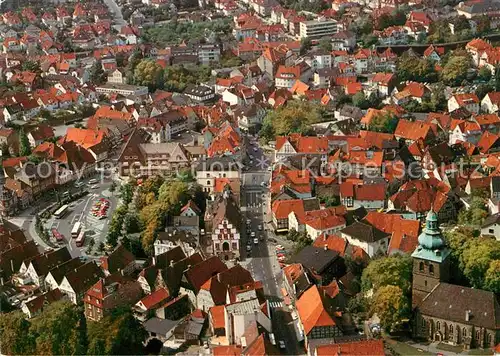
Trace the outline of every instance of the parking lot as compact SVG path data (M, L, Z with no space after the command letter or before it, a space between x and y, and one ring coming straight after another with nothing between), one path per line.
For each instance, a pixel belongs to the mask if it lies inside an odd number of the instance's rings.
M85 256L90 240L94 239L94 245L92 250L92 254L97 253L100 243L106 241L106 236L110 219L118 201L118 193L108 191L111 185L111 181L103 183L93 184L85 183L89 192L88 195L70 203L66 214L60 218L53 216L45 222L45 227L52 235L52 229L56 229L58 233L63 235L64 239L59 245L67 245L72 257ZM81 230L85 232L85 241L82 247L76 245L76 238L72 238L71 233L74 226L77 222L81 222ZM106 200L108 203L108 209L102 209L98 207L94 208L95 214L92 214L92 208L100 201L102 206ZM103 212L106 210L104 214L100 217L98 212Z

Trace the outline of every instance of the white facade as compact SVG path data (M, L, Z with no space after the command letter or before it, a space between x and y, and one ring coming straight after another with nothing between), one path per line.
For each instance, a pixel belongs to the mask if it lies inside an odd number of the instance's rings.
M319 18L311 21L304 21L300 23L300 38L315 38L317 39L337 33L342 26L336 20L332 20L323 18Z
M387 250L390 237L384 238L374 242L369 243L369 242L359 240L342 232L341 237L347 240L350 244L358 247L362 249L371 257L372 257L379 251L385 254Z

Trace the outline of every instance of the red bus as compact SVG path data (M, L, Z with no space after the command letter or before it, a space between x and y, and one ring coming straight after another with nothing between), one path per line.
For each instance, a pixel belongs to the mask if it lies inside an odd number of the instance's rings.
M79 247L83 246L85 239L85 232L83 229L78 236L75 242L77 247Z
M59 231L55 228L52 229L52 234L56 241L56 242L61 243L65 242L64 241L64 237L61 233L57 232Z

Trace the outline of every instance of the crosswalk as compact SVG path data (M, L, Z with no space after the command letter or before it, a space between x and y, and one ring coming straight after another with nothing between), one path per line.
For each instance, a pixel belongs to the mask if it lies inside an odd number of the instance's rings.
M269 304L271 308L279 308L283 307L283 302L281 301L269 301Z

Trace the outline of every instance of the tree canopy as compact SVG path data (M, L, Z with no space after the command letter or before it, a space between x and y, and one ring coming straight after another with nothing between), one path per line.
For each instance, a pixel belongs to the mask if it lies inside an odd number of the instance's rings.
M371 131L389 133L394 133L395 130L399 121L399 119L396 115L391 112L384 112L373 117L369 125L369 128Z
M410 313L410 308L409 299L404 294L400 287L393 285L387 285L378 289L371 300L370 311L372 315L376 313L380 320L381 326L388 331L389 331L404 319L409 317Z
M324 112L320 105L309 101L293 100L288 103L288 104L273 111L269 111L264 119L263 126L259 134L261 138L267 141L272 140L277 136L283 135L287 135L291 133L299 133L306 134L311 133L311 124L317 123L323 120Z
M361 282L363 291L366 291L373 288L375 292L381 287L390 285L399 287L406 295L410 292L412 275L412 260L410 256L396 254L371 261L363 272Z
M147 86L152 90L159 89L163 88L163 68L157 63L153 60L147 59L142 59L137 65L134 70L133 80L134 84L138 85Z
M20 156L28 156L32 153L31 148L29 140L24 129L21 129L19 133L19 152Z
M472 286L476 288L490 289L487 287L496 288L500 282L496 277L499 277L498 268L496 261L500 260L500 242L490 238L475 238L468 240L462 254L461 265L463 272Z

